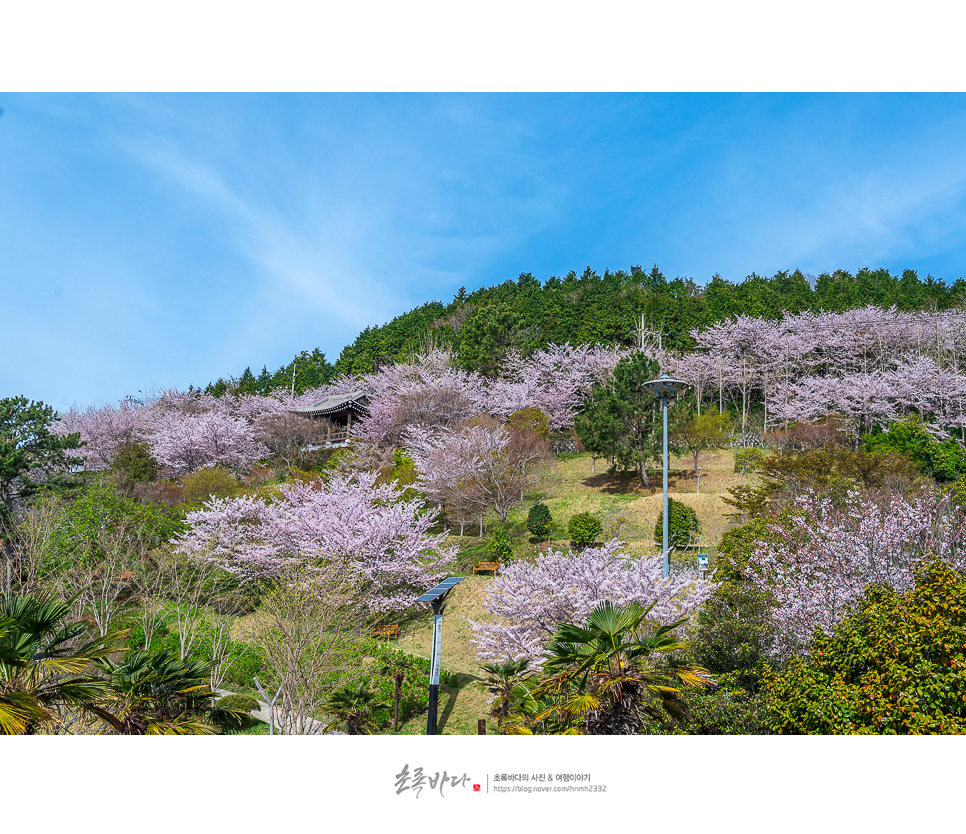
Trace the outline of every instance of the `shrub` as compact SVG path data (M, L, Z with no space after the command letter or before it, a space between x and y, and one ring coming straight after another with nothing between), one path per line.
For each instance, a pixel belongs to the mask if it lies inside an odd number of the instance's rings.
M683 687L681 694L686 706L686 714L682 722L663 721L650 728L651 734L692 735L760 735L769 733L768 718L764 703L764 696L751 693L732 683L727 676L715 676L721 685L717 688Z
M529 532L539 538L547 538L554 527L554 524L549 510L545 504L541 503L537 503L530 510L528 516L526 525Z
M510 415L507 421L507 426L512 429L520 431L530 431L534 433L547 443L550 433L549 419L545 413L536 407L528 407L517 411Z
M886 433L864 435L864 450L871 452L895 452L909 456L924 472L940 481L955 481L960 474L966 472L966 452L954 439L940 443L932 437L919 417L913 414L902 420L893 422Z
M487 543L487 554L492 561L507 561L511 559L513 554L512 547L510 543L508 531L503 526L498 526L494 531L492 536Z
M222 498L231 497L238 492L239 486L236 478L228 471L220 467L208 467L196 471L184 477L183 482L183 493L184 501L191 504L201 504L210 497L217 497Z
M767 686L766 702L772 731L794 734L960 734L966 732L966 710L962 694L966 689L966 577L937 559L919 568L914 589L901 593L885 586L870 586L859 609L841 622L831 634L819 633L807 655L793 658L787 669L764 675Z
M602 533L603 527L599 519L590 513L585 512L572 517L568 524L568 534L572 543L580 547L585 547L594 543Z
M150 453L146 444L140 443L127 443L119 447L113 460L111 468L121 476L122 480L128 483L147 483L157 480L159 473L159 465L157 461Z
M669 545L678 548L690 546L692 535L699 535L701 528L695 510L688 506L672 498L669 498ZM655 525L654 538L657 543L663 544L663 508Z
M210 714L212 721L219 725L224 733L232 733L246 730L254 726L255 720L251 713L259 708L259 702L251 696L240 694L232 694L218 699L214 704Z

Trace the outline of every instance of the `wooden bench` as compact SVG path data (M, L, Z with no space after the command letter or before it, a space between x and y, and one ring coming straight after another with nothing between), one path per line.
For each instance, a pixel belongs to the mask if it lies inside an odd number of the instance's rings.
M375 626L371 629L370 636L374 638L383 637L387 639L398 639L399 629L398 624L383 624Z
M492 562L480 562L473 566L473 575L481 571L492 571L495 575L501 567L501 563L497 561Z

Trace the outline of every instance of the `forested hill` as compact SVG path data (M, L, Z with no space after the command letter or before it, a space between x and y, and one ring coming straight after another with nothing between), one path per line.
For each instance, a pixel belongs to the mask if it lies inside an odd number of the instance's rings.
M687 279L668 280L656 266L649 272L633 266L630 271L605 272L602 276L588 268L581 276L573 272L562 278L552 277L542 284L529 273L502 284L470 293L461 290L449 305L433 302L400 316L382 327L368 328L342 352L335 366L336 372L370 372L376 364L398 360L428 345L454 348L465 369L493 372L505 350L516 347L525 350L553 343L617 343L630 346L639 339L640 319L644 315L645 329L662 332L664 345L680 350L694 347L688 332L739 314L778 319L784 312L841 311L871 304L908 310L934 305L943 310L966 296L966 281L959 279L952 286L931 277L921 281L912 269L897 277L884 270L863 270L854 276L844 271L810 280L800 272L780 272L770 278L753 275L736 284L715 276L704 288Z
M871 304L903 310L946 309L966 299L966 282L961 278L949 284L930 276L923 280L911 269L896 277L886 270L864 269L853 275L843 270L809 279L799 271L779 272L769 278L753 274L737 284L715 276L705 287L683 278L667 279L655 265L649 272L635 266L628 271L570 273L562 278L552 277L543 283L527 272L512 281L467 293L463 288L448 305L433 301L401 315L385 325L367 328L343 350L333 367L318 350L304 353L272 374L265 368L257 378L248 368L241 377L210 384L207 389L217 394L229 389L253 394L291 385L294 370L296 392L318 385L339 373L363 373L433 347L454 349L463 368L493 375L508 350L515 348L525 352L554 343L598 343L629 346L639 342L642 314L646 331L660 333L663 346L684 351L694 346L689 331L738 315L778 319L785 312L824 311L838 312Z

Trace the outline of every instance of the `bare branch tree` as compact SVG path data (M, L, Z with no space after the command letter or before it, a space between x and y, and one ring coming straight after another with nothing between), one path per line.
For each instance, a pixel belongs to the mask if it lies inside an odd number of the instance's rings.
M364 607L358 603L350 574L335 563L295 568L272 581L253 628L253 638L263 651L269 671L267 683L270 689L280 688L278 719L283 733L291 735L316 734L320 728L317 718L327 694L352 678L357 666L349 649L354 639L363 634L370 623Z

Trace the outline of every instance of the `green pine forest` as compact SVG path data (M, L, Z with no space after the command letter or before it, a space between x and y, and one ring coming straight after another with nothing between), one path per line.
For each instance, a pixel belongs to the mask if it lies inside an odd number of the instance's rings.
M600 274L588 267L581 275L572 271L562 278L552 276L543 283L531 274L468 293L463 287L448 305L435 300L400 315L384 325L368 327L331 364L320 349L302 352L272 374L265 366L257 376L248 367L239 376L219 379L204 389L217 396L229 391L250 394L294 388L296 394L324 384L339 374L367 373L430 349L451 349L462 369L495 375L506 352L515 349L525 354L553 343L634 345L639 342L642 316L646 332L661 333L662 345L675 351L693 348L690 332L739 315L776 319L786 312L839 312L868 305L904 310L948 309L966 300L966 281L961 277L949 282L929 276L922 280L913 269L896 276L887 270L863 268L854 274L842 270L810 277L799 271L781 271L769 278L753 274L736 284L715 275L704 287L687 278L668 279L656 265L649 271L636 267Z

